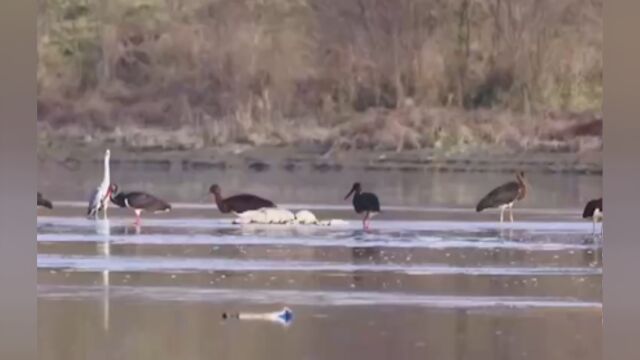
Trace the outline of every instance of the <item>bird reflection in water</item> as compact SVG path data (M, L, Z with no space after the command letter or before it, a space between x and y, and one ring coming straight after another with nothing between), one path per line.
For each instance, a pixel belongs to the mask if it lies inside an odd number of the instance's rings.
M96 233L100 235L104 235L104 241L96 243L98 246L97 253L104 256L106 265L107 263L108 265L111 252L110 246L111 244L110 240L111 230L110 222L108 218L101 219L96 219L95 226ZM102 270L101 277L103 290L102 299L103 321L103 328L106 332L109 330L110 306L110 272L108 268Z

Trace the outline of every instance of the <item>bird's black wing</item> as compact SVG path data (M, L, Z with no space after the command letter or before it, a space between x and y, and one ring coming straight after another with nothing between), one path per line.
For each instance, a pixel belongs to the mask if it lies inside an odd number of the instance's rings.
M131 208L138 209L143 209L149 211L160 211L170 209L170 204L154 196L147 193L141 192L130 192L125 195L126 201Z
M359 213L365 211L376 212L380 212L380 204L378 198L375 194L371 193L361 193L357 198L357 200L354 196L354 204L357 212Z
M600 209L600 211L603 211L603 208L602 199L596 199L588 202L585 207L583 211L583 218L589 218L593 216L595 212L596 209Z
M256 210L262 208L272 208L277 206L271 201L254 195L248 194L238 194L225 199L224 202L233 212L240 213L251 210Z
M115 195L112 194L110 198L111 202L116 205L122 208L126 207L125 198L125 194L123 193L119 193Z
M513 202L517 197L519 193L520 189L520 185L514 181L502 185L494 189L490 192L483 198L479 202L476 207L476 211L481 211L484 209L496 207Z
M38 192L37 195L37 206L42 206L46 208L51 209L53 208L52 202L48 200L43 197L41 193Z

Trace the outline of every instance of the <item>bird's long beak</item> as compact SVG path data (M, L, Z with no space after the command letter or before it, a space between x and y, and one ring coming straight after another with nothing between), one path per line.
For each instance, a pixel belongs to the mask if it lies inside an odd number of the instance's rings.
M207 203L214 202L215 204L215 198L213 194L209 193L208 193L202 197L200 201L202 203Z
M348 194L346 195L344 199L346 200L347 199L352 195L350 194L353 194L355 190L355 188L352 188Z

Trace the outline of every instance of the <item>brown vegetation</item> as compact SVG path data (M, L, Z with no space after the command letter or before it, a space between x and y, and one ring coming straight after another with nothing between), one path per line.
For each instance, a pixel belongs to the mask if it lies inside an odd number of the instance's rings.
M428 148L452 150L475 149L495 145L514 150L579 150L585 147L582 137L596 138L595 148L601 146L601 135L578 127L598 120L602 99L602 0L266 0L41 0L38 21L38 114L42 136L74 136L88 141L112 140L134 147L201 147L240 143L256 145L287 145L308 142L327 143L342 148L413 149Z

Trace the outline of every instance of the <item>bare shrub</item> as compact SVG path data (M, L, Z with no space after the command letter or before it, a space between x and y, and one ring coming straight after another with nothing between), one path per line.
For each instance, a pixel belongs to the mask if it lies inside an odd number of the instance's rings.
M367 147L395 149L463 147L494 142L509 147L519 135L543 136L532 128L549 125L544 115L550 112L599 112L602 104L602 2L598 0L546 0L524 1L502 0L169 0L43 0L39 2L38 31L38 75L39 119L57 127L70 124L107 131L123 125L170 129L191 128L201 135L203 146L237 143L286 145L305 141L343 143L348 147ZM484 108L497 116L474 123Z

